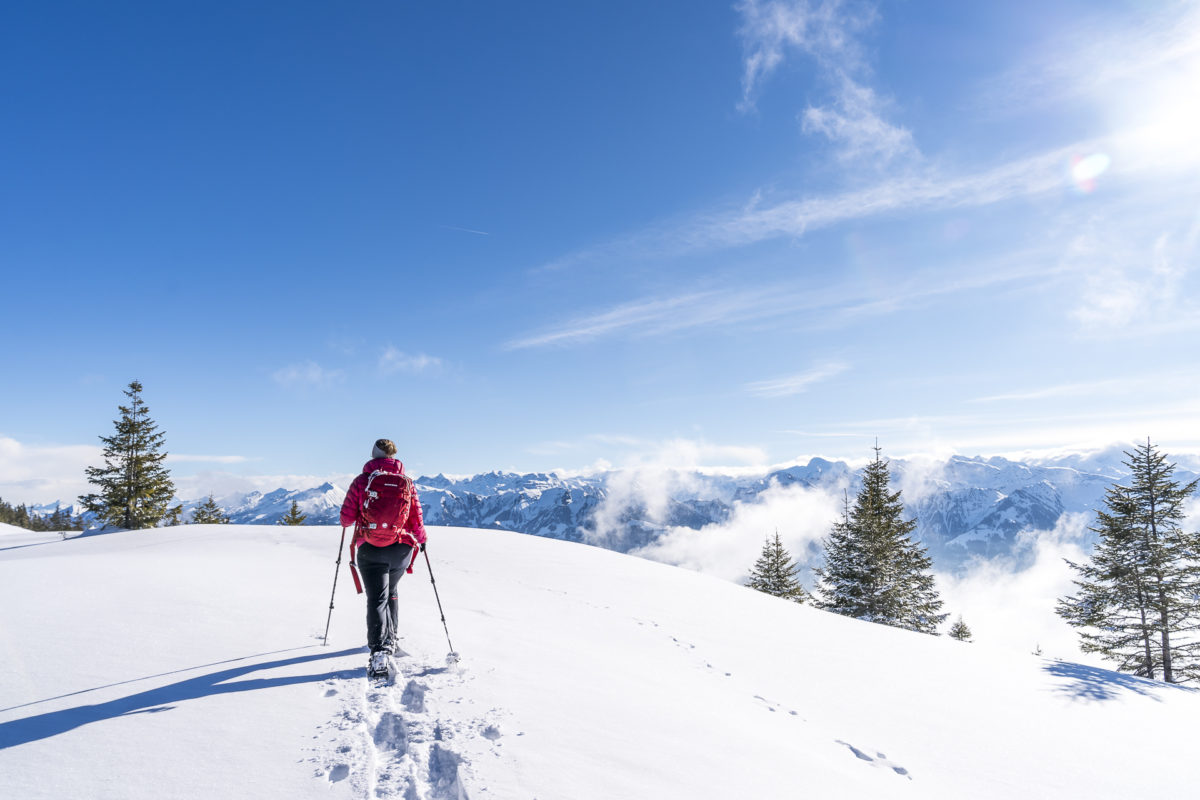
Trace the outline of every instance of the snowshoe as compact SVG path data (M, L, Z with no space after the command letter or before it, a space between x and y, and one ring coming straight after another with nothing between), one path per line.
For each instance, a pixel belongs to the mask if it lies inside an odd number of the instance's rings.
M394 672L394 667L390 655L385 651L381 650L373 653L367 668L367 672L368 678L379 681L390 679Z

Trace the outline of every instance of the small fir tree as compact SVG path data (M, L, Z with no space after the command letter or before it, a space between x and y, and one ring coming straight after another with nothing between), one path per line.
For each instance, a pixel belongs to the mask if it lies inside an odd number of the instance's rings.
M160 524L163 526L177 526L182 524L182 504L176 504L167 511Z
M910 537L917 524L915 519L905 521L900 491L890 492L888 462L882 461L880 448L875 446L876 459L864 469L862 486L851 509L847 496L842 519L834 525L826 540L824 565L815 571L819 579L818 590L822 607L852 617L936 635L938 627L948 615L939 613L942 603L935 588L931 561L924 546Z
M124 393L130 398L129 405L119 406L120 418L114 421L115 431L113 436L100 438L104 445L104 467L86 467L87 480L99 490L79 498L82 505L99 516L106 524L127 529L140 529L156 526L168 513L168 506L175 490L164 462L167 454L163 448L164 433L160 432L141 396L143 386L137 381L132 381Z
M783 546L777 530L773 541L768 537L765 541L762 551L752 570L746 585L758 591L802 603L806 601L808 594L796 576L798 568L791 556Z
M1079 631L1082 651L1096 653L1116 663L1120 671L1173 683L1200 678L1200 546L1200 534L1184 532L1180 524L1184 518L1183 504L1196 491L1200 478L1184 485L1173 478L1175 467L1149 441L1124 454L1131 474L1128 486L1114 485L1109 489L1091 530L1099 536L1089 564L1067 563L1077 572L1076 594L1060 599L1056 612Z
M289 511L284 517L280 519L279 524L283 525L294 526L303 525L308 516L300 512L297 501L293 500Z
M194 509L191 522L195 524L228 524L230 520L221 507L216 503L212 494L210 494L207 499Z
M972 633L963 620L962 616L960 615L950 629L948 633L950 637L959 641L970 642L972 638Z

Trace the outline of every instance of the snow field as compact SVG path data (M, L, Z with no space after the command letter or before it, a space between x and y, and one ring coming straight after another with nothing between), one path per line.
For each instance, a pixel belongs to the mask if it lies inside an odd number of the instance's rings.
M884 628L787 603L717 579L601 549L505 532L432 527L429 551L460 665L446 666L447 645L423 559L400 586L403 652L394 684L372 688L364 678L364 608L343 562L328 647L321 646L340 528L227 525L116 533L16 546L0 537L0 647L0 771L7 798L184 798L277 796L327 798L695 798L811 796L849 798L1127 798L1170 792L1186 797L1200 774L1187 745L1200 709L1198 693L1086 667Z

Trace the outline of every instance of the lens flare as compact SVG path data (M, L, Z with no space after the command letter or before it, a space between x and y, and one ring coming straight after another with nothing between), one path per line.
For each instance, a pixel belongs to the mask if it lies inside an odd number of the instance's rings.
M1091 193L1096 187L1096 179L1106 171L1110 165L1112 159L1105 153L1094 153L1087 156L1072 156L1069 168L1071 181L1078 190L1084 193Z

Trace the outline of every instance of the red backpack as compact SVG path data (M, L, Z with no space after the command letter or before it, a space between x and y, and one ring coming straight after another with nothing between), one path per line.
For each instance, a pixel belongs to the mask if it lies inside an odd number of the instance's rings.
M400 542L402 537L412 539L404 530L415 493L412 480L403 474L377 470L371 473L364 489L359 518L359 530L363 538L372 545L384 547Z

